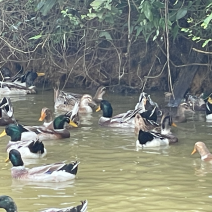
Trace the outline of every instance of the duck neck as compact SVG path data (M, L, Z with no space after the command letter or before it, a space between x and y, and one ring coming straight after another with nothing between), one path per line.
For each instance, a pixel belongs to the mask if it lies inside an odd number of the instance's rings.
M168 128L164 127L166 128L161 128L161 134L166 135L171 133L170 128Z

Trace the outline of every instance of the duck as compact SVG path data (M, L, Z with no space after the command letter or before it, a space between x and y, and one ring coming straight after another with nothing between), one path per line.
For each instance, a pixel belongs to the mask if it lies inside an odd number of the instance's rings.
M7 152L8 152L12 149L17 149L20 153L23 159L37 159L45 157L47 153L47 151L44 147L43 141L42 143L38 138L37 140L23 141L9 141L6 147Z
M101 101L105 92L106 88L102 86L100 86L97 90L95 95L92 99L92 96L88 94L83 94L66 93L63 91L59 91L59 89L54 89L54 102L55 102L54 106L55 110L65 111L69 111L72 110L73 106L74 106L75 102L80 102L79 107L79 113L89 113L93 112L93 109L92 108L96 107L96 103Z
M0 126L4 126L12 123L15 123L16 121L14 117L14 112L12 104L10 98L3 97L0 102Z
M73 108L76 102L79 102L79 113L92 113L93 111L92 107L96 107L96 103L92 100L92 96L88 94L84 94L80 99L75 98L74 96L68 95L62 95L65 93L60 93L60 95L55 101L54 107L57 112L57 110L62 111L71 111ZM91 108L91 104L92 106Z
M177 108L177 112L176 116L173 117L174 122L182 123L187 122L187 119L185 113L186 112L194 113L194 112L188 103L184 103L184 102L180 104L179 104Z
M134 128L134 118L135 114L143 110L142 109L138 107L138 108L134 110L130 110L125 113L122 113L112 117L113 113L113 109L110 102L106 100L101 100L99 107L96 110L96 112L102 110L103 114L100 118L98 122L99 125L102 126L118 128Z
M171 130L171 126L176 127L178 126L173 122L172 116L168 113L166 115L165 113L162 117L161 122L161 132L159 132L163 135L172 136L174 138L172 133ZM177 137L176 139L177 139L176 141L172 141L172 143L174 143L178 141Z
M35 79L39 76L43 76L46 74L44 73L35 72L31 70L29 72L28 70L25 74L13 77L8 80L0 82L0 90L1 94L22 94L32 94L36 93L36 90L34 85L33 84Z
M44 121L43 124L44 127L46 127L50 125L53 121L53 114L52 110L46 107L43 107L41 110L41 114L39 120L40 121Z
M38 135L35 132L27 130L23 125L16 123L12 124L7 125L0 135L0 137L6 136L7 135L11 137L11 141L25 141L36 140L38 139Z
M139 114L143 117L143 118L154 121L155 122L157 122L158 114L157 107L156 105L153 109L147 110L146 110Z
M7 152L8 152L12 149L18 149L21 154L22 158L27 159L25 158L30 158L34 159L41 158L45 157L47 153L46 149L44 148L44 144L38 139L31 140L25 141L21 141L21 135L23 130L21 125L13 124L9 125L5 129L6 136L7 135L11 137L6 147ZM1 137L5 134L1 135L0 136Z
M140 114L136 114L135 119L135 133L138 137L138 138L136 142L136 146L139 147L143 148L144 147L155 147L160 146L167 145L178 142L178 138L171 133L170 128L170 127L173 123L171 118L169 115L165 116L163 116L161 122L162 120L161 127L161 132L149 131L144 123L143 119Z
M210 97L209 96L206 102L206 121L208 122L212 122L212 98Z
M206 146L204 142L199 141L195 143L194 148L191 154L192 155L197 152L199 152L200 156L201 156L201 160L206 161L211 161L212 159L212 155Z
M158 132L159 123L158 125L158 123L151 120L146 119L148 118L143 118L142 115L142 113L137 113L136 115L135 113L134 124L134 129L135 135L138 135L139 134L139 130L142 129L144 131L151 131Z
M41 109L41 114L39 120L40 121L44 121L42 126L47 127L53 122L53 115L52 110L46 107L45 107ZM72 121L73 121L78 127L80 123L79 112L78 114L79 108L79 104L80 103L76 102L74 107L71 112L70 110L71 115L70 116Z
M202 98L203 94L199 95L200 96L195 96L188 93L185 96L185 101L191 106L194 111L205 111L206 109L206 105L204 99Z
M87 209L88 201L86 200L82 201L81 200L81 204L74 207L60 208L51 208L40 211L41 212L85 212ZM1 195L0 198L0 208L6 209L4 210L7 212L17 212L18 210L17 206L13 199L9 196L5 195Z
M72 120L75 116L75 114L71 111L64 114L58 116L51 122L50 122L48 126L24 126L25 130L26 129L30 132L35 133L37 136L41 141L53 139L55 140L59 139L68 138L70 137L70 132L65 126L66 123L74 127L78 127L77 123L76 123Z
M60 162L31 168L32 169L25 168L20 152L16 149L11 149L9 152L9 160L6 160L6 162L11 161L13 167L11 168L11 172L12 178L20 180L38 182L62 182L74 179L77 173L78 167L79 162L74 162L67 164L63 162Z

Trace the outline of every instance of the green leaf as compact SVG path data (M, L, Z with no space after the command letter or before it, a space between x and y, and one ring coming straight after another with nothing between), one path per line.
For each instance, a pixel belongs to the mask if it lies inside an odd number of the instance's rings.
M37 35L35 36L28 39L30 40L36 40L42 37L42 35Z
M91 8L92 6L94 10L96 10L100 8L100 6L107 0L95 0L90 4L91 6Z
M145 1L143 4L143 10L146 17L149 21L152 21L153 20L153 16L151 11L151 7L149 3L150 2Z
M212 12L203 22L201 25L204 29L206 29L208 25L212 18Z
M178 25L175 25L172 31L173 37L175 39L177 37L179 29Z
M47 0L45 1L41 0L41 2L39 2L36 8L37 10L41 10L40 11L44 17L45 16L48 14L48 13L56 3L58 1L56 0Z
M102 31L101 33L100 31L99 37L105 37L107 41L108 40L112 40L111 36L108 32L104 31Z
M159 9L164 8L165 8L165 4L161 2L157 1L155 3L154 1L154 6Z
M181 31L185 32L189 32L189 29L187 28L182 28Z
M212 39L210 39L206 40L203 44L202 47L205 47Z
M199 40L200 40L200 37L193 36L192 40L194 41Z
M143 29L143 27L141 26L137 26L135 27L136 33L136 37L138 37L138 36Z
M153 41L157 39L155 38L157 38L159 34L159 30L157 28L156 33L157 34L153 37Z
M184 17L187 13L187 8L184 7L184 8L179 9L176 15L176 20L178 20Z

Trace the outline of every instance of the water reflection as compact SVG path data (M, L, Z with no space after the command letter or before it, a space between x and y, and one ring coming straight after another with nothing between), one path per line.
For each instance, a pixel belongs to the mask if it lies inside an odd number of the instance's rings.
M30 101L34 101L34 99L35 95L25 95L21 94L23 95L19 94L21 95L17 94L13 94L15 95L10 94L8 95L6 95L6 97L10 98L12 102L23 101L27 101L25 100ZM1 95L0 93L0 99L4 97L4 95Z
M194 171L195 175L198 176L206 176L208 174L212 174L212 161L207 161L209 162L202 161L201 159L197 159L193 161Z
M42 189L59 190L65 190L69 188L73 188L74 186L75 181L74 179L70 181L64 182L58 182L54 183L46 182L45 183L39 182L30 182L26 181L18 180L13 179L12 182L11 186L12 190L16 191L21 190L25 189L23 188L28 186L35 189Z

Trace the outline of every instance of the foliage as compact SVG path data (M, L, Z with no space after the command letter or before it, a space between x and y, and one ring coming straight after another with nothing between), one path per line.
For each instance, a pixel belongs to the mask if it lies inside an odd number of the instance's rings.
M211 12L212 4L209 0L197 0L193 1L175 0L82 0L21 0L23 1L13 0L9 1L3 0L0 3L2 9L0 13L1 18L0 29L1 33L0 37L1 49L4 53L1 57L0 67L10 61L18 61L23 60L28 66L35 60L50 64L53 67L61 69L67 74L70 66L69 62L70 58L74 58L76 64L79 60L83 66L83 70L80 74L86 77L92 78L89 71L94 67L99 70L104 70L104 67L108 65L108 61L118 59L118 66L116 76L110 76L120 79L124 74L125 66L130 60L126 54L134 43L139 42L143 40L147 43L161 39L164 35L167 23L170 37L175 39L184 32L187 32L189 37L196 41L204 41L203 46L210 42L212 11ZM108 78L104 72L103 78ZM166 10L166 3L168 3L168 10ZM123 54L126 59L124 63ZM123 70L122 75L120 70Z
M211 21L212 17L212 5L211 1L202 1L202 3L201 5L195 4L193 2L192 10L194 10L197 12L193 13L189 13L189 18L188 16L187 22L189 25L188 27L184 27L180 30L188 34L188 38L189 36L193 41L200 42L201 42L203 48L204 47L211 41L212 41L211 32L212 34L212 25ZM197 3L197 1L194 2Z

